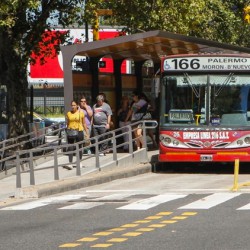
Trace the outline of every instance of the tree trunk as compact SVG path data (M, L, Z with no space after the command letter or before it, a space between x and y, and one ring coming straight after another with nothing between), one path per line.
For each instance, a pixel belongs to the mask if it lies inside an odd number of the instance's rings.
M20 51L10 39L9 40L7 35L0 38L3 40L3 46L4 50L0 50L0 55L2 56L2 60L5 70L0 69L4 75L4 82L2 81L0 83L6 85L7 89L7 99L8 133L8 137L11 138L24 134L28 132L27 112L27 105L26 101L28 85L27 78L27 65L28 61L22 55Z

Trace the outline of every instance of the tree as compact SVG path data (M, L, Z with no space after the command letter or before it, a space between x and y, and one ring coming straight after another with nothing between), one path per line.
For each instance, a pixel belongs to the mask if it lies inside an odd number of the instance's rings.
M94 9L103 8L109 8L113 10L113 15L110 19L110 24L115 25L123 25L126 27L126 31L131 34L143 31L156 30L164 30L181 34L204 38L216 41L245 46L250 46L248 37L249 31L249 26L244 21L243 15L245 3L247 1L241 0L185 0L181 1L171 0L121 0L119 1L115 0L103 1L93 0L88 2L86 9L89 11L85 14L85 18L91 20L92 16L91 15Z
M0 85L7 85L7 96L9 108L8 120L9 128L9 136L14 137L28 132L28 124L26 120L27 107L26 100L28 87L27 76L27 66L30 60L34 63L31 54L39 56L42 64L47 56L52 56L53 48L49 46L43 47L40 43L53 44L58 52L60 43L67 39L67 33L57 32L53 33L49 41L45 31L54 29L47 20L53 16L58 15L58 24L63 28L76 23L81 24L83 20L82 18L83 4L84 1L74 0L25 0L21 1L15 0L2 0L0 3Z
M55 45L57 52L59 49L59 44L64 42L67 37L68 33L55 32L49 41L44 31L54 29L48 21L51 16L59 15L58 24L63 28L75 24L82 24L83 20L93 25L95 17L95 10L100 9L112 9L113 14L109 19L110 25L125 25L127 33L133 33L158 29L188 35L205 38L212 40L245 46L250 46L248 37L249 31L249 25L243 22L243 10L245 6L245 0L184 0L182 1L170 0L97 0L24 0L20 1L16 0L1 0L0 5L0 85L6 85L7 89L9 105L9 136L12 137L20 135L28 131L28 125L26 119L26 113L27 109L26 100L28 86L27 79L27 66L29 61L35 62L31 56L32 53L40 57L43 64L46 56L52 56L53 48L46 46L46 50L43 51L41 44L42 43ZM86 9L83 4L86 3Z

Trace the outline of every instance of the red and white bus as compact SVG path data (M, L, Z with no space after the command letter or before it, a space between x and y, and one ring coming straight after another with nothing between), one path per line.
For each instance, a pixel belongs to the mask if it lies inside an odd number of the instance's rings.
M160 121L160 135L159 162L232 162L238 159L243 162L250 162L250 56L245 54L198 54L196 55L181 55L169 56L162 59L161 68L161 81L160 98L161 102Z

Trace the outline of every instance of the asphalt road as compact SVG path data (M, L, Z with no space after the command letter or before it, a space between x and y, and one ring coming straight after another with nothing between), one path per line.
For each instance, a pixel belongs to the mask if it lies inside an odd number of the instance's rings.
M247 187L238 192L230 192L234 177L229 173L210 173L202 174L180 173L151 173L126 179L117 180L112 182L50 197L36 200L26 200L22 203L0 209L0 249L25 250L41 249L45 250L56 249L85 249L146 250L153 249L202 250L206 249L221 250L249 250L249 235L250 193ZM241 181L250 181L250 174L245 174L239 177Z

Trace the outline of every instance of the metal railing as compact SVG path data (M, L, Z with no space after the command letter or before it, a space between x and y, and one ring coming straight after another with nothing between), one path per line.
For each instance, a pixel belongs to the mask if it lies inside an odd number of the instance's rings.
M53 134L58 134L59 138L56 140L59 146L62 142L62 134L64 130L64 128L59 129L55 130L52 131L54 125L52 125L52 126L44 128L39 129L35 131L13 138L8 139L1 141L0 142L0 172L3 171L7 171L7 165L8 163L10 168L15 166L14 162L16 158L16 156L15 152L24 149L28 149L47 146L45 145L49 145L46 142L46 136Z
M64 127L57 130L59 134L58 139L53 140L38 147L29 149L15 151L16 177L16 188L22 188L22 180L21 175L24 173L30 173L30 185L35 185L36 183L35 172L47 169L53 169L53 180L60 180L59 172L59 168L65 166L65 157L73 153L75 160L71 163L76 166L75 172L76 176L81 176L82 172L81 163L91 158L94 158L95 166L95 170L100 170L105 163L101 163L100 157L100 153L106 153L107 150L112 150L112 157L111 161L116 162L118 161L118 150L128 144L128 154L134 154L134 143L136 139L133 136L133 132L138 128L136 127L140 124L143 131L142 137L143 141L143 147L147 147L147 142L146 129L155 129L159 124L155 121L143 121L139 121L121 128L116 129L95 137L90 137L91 143L90 145L85 145L89 140L85 140L73 144L69 144L64 140L66 135ZM40 166L34 167L34 163L40 159L45 158L51 159L42 167ZM104 151L100 151L100 144L107 142L112 146ZM128 142L120 142L122 137L127 134L129 139ZM90 155L82 153L87 149L91 149L94 153ZM23 169L25 164L28 165L28 170ZM63 139L65 143L61 143ZM102 140L99 140L104 137L106 137ZM80 156L82 154L82 159Z

